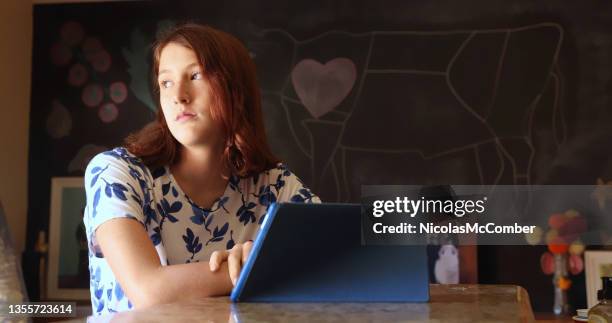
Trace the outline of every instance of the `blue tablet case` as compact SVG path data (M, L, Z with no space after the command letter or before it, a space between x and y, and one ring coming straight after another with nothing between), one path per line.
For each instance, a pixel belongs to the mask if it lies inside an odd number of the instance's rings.
M243 267L237 283L230 296L232 302L423 302L429 300L428 272L426 246L362 246L361 241L361 206L357 204L303 204L281 203L270 206L253 246L252 253Z

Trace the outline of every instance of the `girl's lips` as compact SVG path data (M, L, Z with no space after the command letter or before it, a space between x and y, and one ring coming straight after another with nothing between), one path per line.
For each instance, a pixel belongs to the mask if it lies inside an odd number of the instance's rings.
M195 114L193 113L182 113L177 116L175 121L179 122L183 122L191 119L195 117Z

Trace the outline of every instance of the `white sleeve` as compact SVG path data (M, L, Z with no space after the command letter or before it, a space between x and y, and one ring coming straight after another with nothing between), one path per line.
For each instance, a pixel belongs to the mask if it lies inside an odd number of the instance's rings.
M147 181L145 179L145 167L138 159L126 154L125 150L117 149L96 155L89 163L85 173L85 185L87 204L85 210L84 219L90 250L95 250L96 253L101 252L95 237L95 231L102 223L115 218L129 218L137 220L144 226L146 221L143 209L143 203L149 196Z

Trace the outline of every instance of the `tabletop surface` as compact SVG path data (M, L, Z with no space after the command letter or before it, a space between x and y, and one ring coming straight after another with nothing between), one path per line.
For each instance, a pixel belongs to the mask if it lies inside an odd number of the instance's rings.
M111 316L90 317L89 322L176 322L318 322L340 321L357 322L376 321L386 322L390 321L417 322L532 322L534 319L527 292L522 287L510 285L443 285L431 284L430 289L430 302L426 303L246 303L232 304L227 297L187 300L128 312L118 313Z

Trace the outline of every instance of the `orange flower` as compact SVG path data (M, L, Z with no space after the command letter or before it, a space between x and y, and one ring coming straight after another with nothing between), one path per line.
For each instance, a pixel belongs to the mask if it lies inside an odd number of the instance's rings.
M567 243L562 239L558 237L552 239L551 240L548 244L548 250L554 254L562 254L567 252L569 247Z
M571 280L565 277L560 277L558 280L558 285L561 290L567 290L571 287L572 283Z

